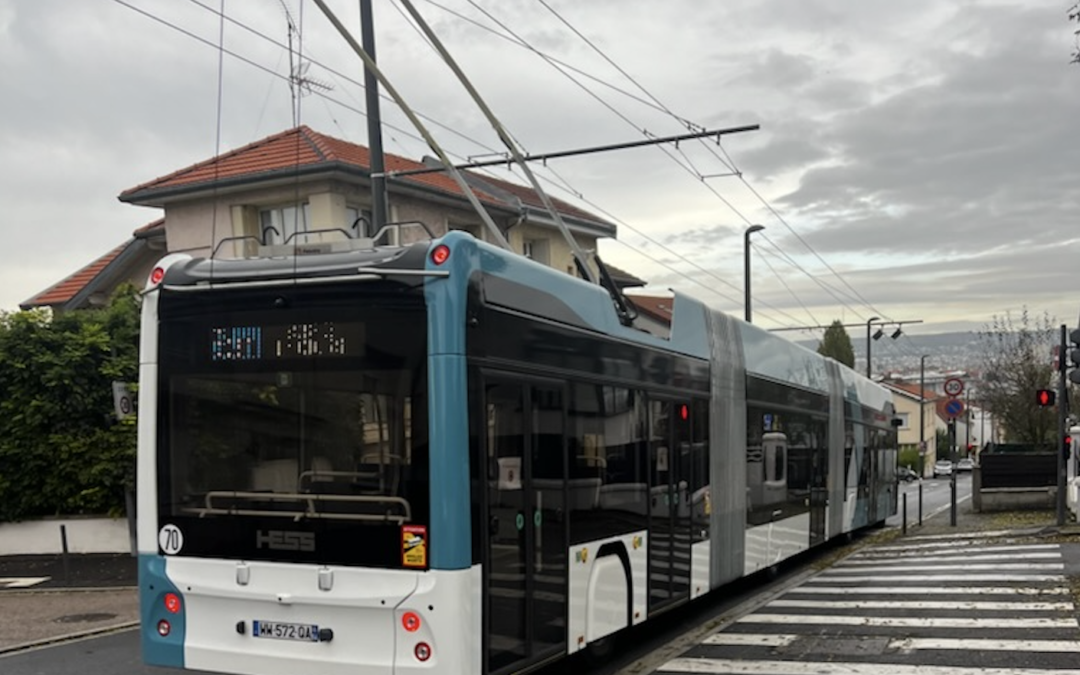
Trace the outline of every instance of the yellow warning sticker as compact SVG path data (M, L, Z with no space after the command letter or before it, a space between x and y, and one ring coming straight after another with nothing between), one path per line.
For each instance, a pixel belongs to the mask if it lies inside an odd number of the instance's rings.
M426 553L427 535L426 526L414 525L402 525L402 565L408 567L426 567Z

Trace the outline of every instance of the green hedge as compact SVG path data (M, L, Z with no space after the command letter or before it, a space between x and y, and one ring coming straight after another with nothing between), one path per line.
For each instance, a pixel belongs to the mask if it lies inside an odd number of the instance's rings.
M118 422L114 413L112 381L135 382L137 378L138 297L130 286L119 291L106 308L68 312L54 317L46 309L0 314L0 522L60 514L123 514L125 490L133 486L136 440L134 415Z

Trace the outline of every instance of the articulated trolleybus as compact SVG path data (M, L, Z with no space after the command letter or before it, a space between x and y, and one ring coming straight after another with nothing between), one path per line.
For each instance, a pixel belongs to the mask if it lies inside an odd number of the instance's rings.
M301 255L223 259L168 255L152 273L144 296L140 385L138 532L143 653L148 664L252 675L497 674L525 671L598 644L624 629L846 532L881 523L896 510L896 446L891 397L885 390L837 363L677 294L671 326L647 332L620 319L606 290L455 231L436 241Z

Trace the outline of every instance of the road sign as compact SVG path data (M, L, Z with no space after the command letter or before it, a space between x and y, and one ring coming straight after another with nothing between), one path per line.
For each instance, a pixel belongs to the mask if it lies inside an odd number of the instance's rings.
M964 403L958 399L950 399L945 405L945 411L949 416L954 418L960 416L964 410Z
M964 390L964 382L958 378L949 378L944 383L944 392L951 397L959 396Z
M133 412L133 401L127 384L122 382L114 381L112 385L114 401L114 406L117 419L124 419Z

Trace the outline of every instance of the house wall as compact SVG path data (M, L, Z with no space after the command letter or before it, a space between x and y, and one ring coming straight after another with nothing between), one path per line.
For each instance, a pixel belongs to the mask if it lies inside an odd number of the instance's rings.
M893 401L898 415L907 415L907 424L898 428L898 442L901 448L910 447L917 448L920 441L919 414L920 403L916 397L904 395L894 390ZM927 401L922 404L923 408L923 438L926 444L926 451L923 462L923 473L927 476L937 458L937 453L935 433L935 426L937 418L932 401Z
M370 193L366 187L335 180L325 180L294 185L280 185L224 194L212 202L205 200L179 201L167 205L165 211L167 245L169 252L185 252L197 256L209 255L216 244L229 237L259 236L259 209L305 202L309 204L309 227L313 230L349 227L346 208L370 209ZM409 196L392 195L389 218L391 222L423 222L437 238L451 229L466 230L485 242L493 239L479 216L472 211ZM549 226L525 222L516 224L501 214L492 214L496 224L508 228L507 239L514 251L522 254L526 240L545 242L545 265L577 275L572 249L558 231ZM421 227L405 227L400 230L400 243L407 244L425 239L427 235ZM223 249L224 255L235 256L253 253L252 244L238 242ZM574 236L580 248L588 252L597 249L597 238L578 234Z

